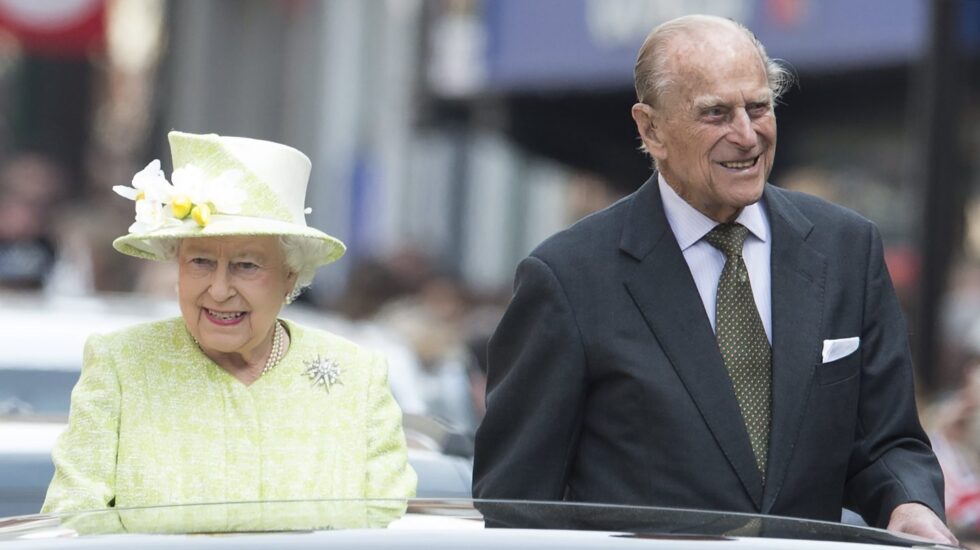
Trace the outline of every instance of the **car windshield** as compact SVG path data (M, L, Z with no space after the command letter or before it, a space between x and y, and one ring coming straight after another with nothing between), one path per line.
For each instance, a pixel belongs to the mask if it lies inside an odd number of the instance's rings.
M0 368L0 417L37 418L63 420L67 418L70 402L70 393L79 376L78 370L43 370L23 368Z
M914 547L922 543L881 530L830 523L740 514L648 507L514 501L477 501L466 499L414 499L410 500L333 500L223 503L119 509L60 515L34 516L11 520L0 526L0 540L30 539L117 534L126 534L329 533L352 531L377 542L387 539L389 545L407 547L417 532L429 530L467 532L466 538L449 539L473 548L494 547L517 529L532 529L537 533L587 532L601 534L601 543L574 546L586 548L603 548L644 541L722 541L740 538L760 538L841 542L904 547ZM541 547L526 536L518 547ZM390 534L365 535L365 528L383 528L376 530ZM262 539L270 545L278 546L273 539ZM510 529L482 529L485 527L505 527ZM104 538L99 543L111 544L110 539Z

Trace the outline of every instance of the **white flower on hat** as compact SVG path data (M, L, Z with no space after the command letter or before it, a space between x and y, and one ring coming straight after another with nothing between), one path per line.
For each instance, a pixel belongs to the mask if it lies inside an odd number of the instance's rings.
M168 201L174 216L179 219L183 219L190 213L194 206L206 203L203 193L205 175L195 166L187 165L174 170L172 175L173 189Z
M240 212L242 203L247 196L238 186L242 174L238 170L225 171L216 178L210 179L195 165L189 164L175 170L172 175L173 183L173 193L169 201L171 210L176 218L183 219L189 214L202 226L207 225L211 214L236 214Z
M141 199L136 201L135 208L136 214L134 223L129 227L129 232L133 233L153 231L162 227L172 226L181 224L178 220L171 216L166 212L162 203L147 199Z
M204 180L204 176L201 170L193 165L187 165L174 170L172 176L172 184L176 193L177 192L188 194L195 202L200 202L202 198L201 191Z
M132 180L132 187L118 185L111 188L118 194L128 199L136 201L145 199L161 203L168 202L172 191L172 187L165 177L160 167L159 159L152 161L142 170L135 175Z
M224 172L204 189L204 201L212 204L216 212L224 214L238 214L241 210L241 206L246 198L246 193L238 186L243 174L237 170L230 170Z
M209 180L200 169L190 164L175 170L172 175L173 183L173 194L170 201L179 196L189 198L192 203L197 205L210 203L216 212L227 214L235 214L240 212L242 204L246 197L245 192L238 188L238 184L241 179L241 172L234 170L226 171L213 180Z
M172 191L172 187L165 177L161 169L159 160L154 160L132 178L132 187L118 185L111 188L118 194L135 202L135 222L129 228L129 232L138 232L151 231L175 223L164 211L164 203L169 202Z

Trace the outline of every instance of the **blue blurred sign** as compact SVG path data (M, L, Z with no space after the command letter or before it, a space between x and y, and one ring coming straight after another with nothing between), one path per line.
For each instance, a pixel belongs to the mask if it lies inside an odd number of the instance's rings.
M544 88L594 88L631 86L633 66L637 52L648 32L658 24L684 14L705 13L728 17L742 22L756 34L772 57L785 60L798 70L815 70L892 64L909 61L922 53L928 32L929 15L928 0L485 0L485 18L487 34L486 83L489 88L506 90Z

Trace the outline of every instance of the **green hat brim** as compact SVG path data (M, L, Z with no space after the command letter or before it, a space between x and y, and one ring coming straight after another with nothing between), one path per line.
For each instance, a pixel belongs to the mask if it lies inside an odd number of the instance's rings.
M178 239L234 236L290 236L308 239L318 246L314 246L315 264L319 267L333 262L342 257L347 248L341 241L314 228L299 226L293 223L264 218L217 214L212 216L208 224L202 227L189 218L182 221L179 225L167 226L149 232L133 233L119 237L113 241L113 247L121 253L139 258L160 261L169 260L158 255L157 248L152 245L153 241Z

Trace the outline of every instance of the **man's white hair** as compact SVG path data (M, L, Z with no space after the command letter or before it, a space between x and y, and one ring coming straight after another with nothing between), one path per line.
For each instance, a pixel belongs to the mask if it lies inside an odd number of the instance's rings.
M677 18L661 24L650 32L641 48L634 69L634 83L638 101L657 108L662 98L674 83L674 75L669 67L671 44L676 37L702 32L706 24L729 25L743 32L755 47L766 72L767 78L773 101L777 101L793 82L793 77L789 70L768 56L764 47L750 30L736 21L713 16L693 15Z

